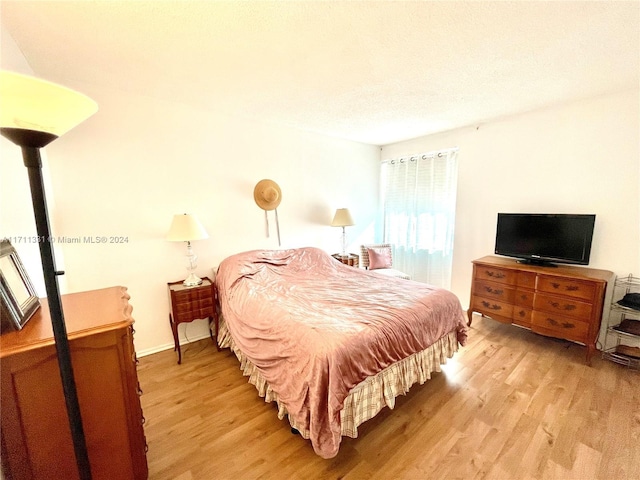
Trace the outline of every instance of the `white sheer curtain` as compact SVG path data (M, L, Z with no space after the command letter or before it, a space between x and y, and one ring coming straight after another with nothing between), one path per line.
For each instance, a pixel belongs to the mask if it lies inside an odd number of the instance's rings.
M457 148L444 150L390 160L383 161L381 173L383 212L383 239L394 246L394 268L407 273L415 280L450 289L455 216L455 210L457 179Z

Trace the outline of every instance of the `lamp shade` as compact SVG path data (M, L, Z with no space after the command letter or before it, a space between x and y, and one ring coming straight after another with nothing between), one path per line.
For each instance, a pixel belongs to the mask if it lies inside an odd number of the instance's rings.
M189 241L209 238L206 231L195 215L187 214L176 214L173 218L169 231L167 234L166 239L170 241Z
M355 224L349 211L347 208L341 208L336 210L334 217L331 223L331 226L343 227L346 226L351 226L355 225Z
M18 129L17 136L23 131L43 132L50 135L52 140L64 134L99 110L96 102L82 94L63 86L40 79L8 71L2 70L0 74L0 125L3 135L16 143L20 143L10 134Z

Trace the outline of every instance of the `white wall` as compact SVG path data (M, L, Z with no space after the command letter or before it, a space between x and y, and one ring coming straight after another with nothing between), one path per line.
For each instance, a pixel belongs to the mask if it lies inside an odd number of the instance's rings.
M136 348L142 354L172 345L168 316L167 282L181 280L184 276L186 244L167 242L164 238L175 213L195 213L210 235L210 239L193 242L198 259L198 275L209 275L225 256L245 250L264 248L278 248L274 212L270 212L271 236L266 239L264 213L253 201L253 187L262 178L271 178L281 186L283 198L278 210L283 248L313 245L334 253L340 249L340 231L329 226L335 208L346 206L352 210L358 224L349 231L353 250L374 218L378 195L379 148L236 118L225 117L181 104L84 86L81 90L100 104L100 111L74 132L72 140L55 142L47 148L51 166L51 176L56 195L55 217L58 236L82 239L80 244L63 244L66 275L69 291L82 291L114 285L124 285L129 288L136 321ZM187 336L192 339L207 335L205 321L186 325ZM112 244L87 243L84 237L125 237L124 243Z
M596 213L596 221L590 267L611 270L618 275L640 274L640 100L638 90L633 90L599 97L527 113L474 126L386 146L382 150L382 159L452 147L459 147L459 173L452 283L452 289L459 297L464 307L469 303L472 259L493 253L497 212L580 213Z
M253 187L262 178L271 178L280 185L284 197L278 210L283 248L313 245L332 253L341 250L341 229L329 227L335 208L349 207L358 225L349 228L350 251L356 252L361 242L373 241L374 221L378 200L379 148L245 119L220 115L178 103L78 84L69 86L88 95L99 103L98 113L44 149L42 156L50 158L50 171L45 168L48 194L56 193L49 203L53 236L80 239L80 243L56 243L57 266L67 272L61 285L63 293L121 285L128 287L134 309L136 350L142 354L174 346L168 320L167 282L184 279L186 244L163 240L174 213L196 213L208 231L210 239L194 242L199 276L212 275L212 270L228 255L250 249L278 249L273 212L269 213L271 236L266 239L264 213L253 201ZM0 236L36 235L27 177L18 147L3 139L0 144L2 179ZM9 35L3 28L2 68L33 74ZM25 266L37 284L38 293L45 297L38 248L33 245L17 245ZM185 325L190 340L209 335L204 321ZM100 244L85 242L85 237L126 237L125 244Z

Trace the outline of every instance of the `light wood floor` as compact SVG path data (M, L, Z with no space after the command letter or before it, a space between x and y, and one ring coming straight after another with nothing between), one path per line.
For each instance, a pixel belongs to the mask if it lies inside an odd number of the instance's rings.
M591 368L584 365L584 347L538 335L475 315L468 343L427 384L414 386L406 397L399 397L394 410L384 409L377 417L361 425L359 439L344 438L338 456L328 461L315 455L309 442L291 433L287 422L278 420L274 404L266 404L241 374L238 361L227 349L218 353L209 339L183 347L183 365L176 365L176 353L167 351L141 358L139 368L151 480L292 478L309 479L525 479L640 479L640 373L595 357Z

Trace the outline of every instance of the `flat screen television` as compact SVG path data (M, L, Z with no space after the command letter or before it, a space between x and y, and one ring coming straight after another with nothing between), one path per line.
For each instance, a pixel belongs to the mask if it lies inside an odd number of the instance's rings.
M495 254L518 258L520 262L548 266L553 266L557 263L584 265L589 265L590 255L595 222L595 214L536 214L514 213L498 213L495 248Z

